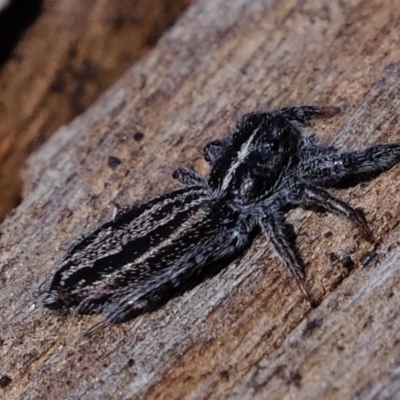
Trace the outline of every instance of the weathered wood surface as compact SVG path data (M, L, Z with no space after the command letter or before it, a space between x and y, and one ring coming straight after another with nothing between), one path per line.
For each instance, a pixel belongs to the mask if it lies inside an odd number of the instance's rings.
M64 1L50 0L43 0L41 11L35 23L25 32L6 64L0 67L0 178L0 221L20 201L22 184L19 172L30 152L46 140L56 129L70 121L85 110L138 59L143 56L155 45L158 38L188 4L191 0L93 0L89 1L73 0ZM10 33L1 24L11 25L5 10L0 16L0 40L9 40ZM16 9L21 14L28 12L20 2ZM29 10L35 9L35 6L30 6Z
M162 39L155 50L128 72L93 108L61 129L31 158L25 176L31 187L22 203L1 226L0 253L1 311L0 374L13 378L2 396L8 399L295 399L396 399L400 388L400 249L400 166L367 184L337 194L354 205L363 207L376 237L376 247L366 243L348 223L336 217L295 210L289 218L296 228L301 254L308 263L308 277L313 293L321 299L321 306L311 311L263 238L257 238L248 252L218 275L172 301L154 313L144 315L131 322L108 328L88 340L81 333L99 319L95 317L58 317L41 307L40 290L51 278L54 265L75 238L113 217L114 203L125 204L146 200L177 186L169 176L176 166L189 163L203 172L208 171L200 151L210 139L222 136L240 115L256 108L274 108L286 105L312 103L345 106L345 113L331 121L318 123L313 127L326 141L347 149L399 140L400 80L400 4L370 0L348 1L198 0ZM123 162L113 169L107 165L109 156L116 156Z

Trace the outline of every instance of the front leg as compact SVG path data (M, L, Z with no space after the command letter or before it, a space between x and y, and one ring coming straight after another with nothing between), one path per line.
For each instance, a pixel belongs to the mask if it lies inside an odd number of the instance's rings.
M321 187L345 188L353 186L359 183L373 179L383 172L387 171L400 162L400 143L393 143L395 144L378 145L370 147L362 151L356 151L343 153L339 153L330 151L310 159L302 162L299 167L299 173L302 179L306 181L317 185Z
M281 259L285 264L288 271L291 277L296 283L310 304L314 306L316 302L308 291L304 284L305 276L305 269L297 248L295 241L296 237L292 226L285 221L283 215L278 212L271 213L269 212L259 219L259 224L263 233L272 244Z

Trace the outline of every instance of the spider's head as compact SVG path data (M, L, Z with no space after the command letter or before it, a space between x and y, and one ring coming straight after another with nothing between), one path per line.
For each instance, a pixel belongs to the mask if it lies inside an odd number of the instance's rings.
M301 133L287 117L270 113L254 112L243 116L236 126L230 142L223 150L220 156L213 166L208 179L210 186L216 189L234 201L240 203L256 202L270 195L281 181L288 170L292 160L296 155L301 145Z
M296 153L299 147L301 136L300 132L293 124L293 123L283 116L274 116L270 114L265 114L265 117L254 131L255 133L252 143L253 150L258 151L265 154L264 160L267 164L269 162L268 157L273 157L279 154L285 155L281 158L289 157Z
M235 139L247 137L237 148L236 155L231 163L224 181L229 194L238 202L253 202L264 198L274 191L289 169L291 161L299 149L301 138L301 132L285 117L259 113L246 119L242 123L243 128L247 129L246 136L239 132ZM249 126L253 127L249 133Z

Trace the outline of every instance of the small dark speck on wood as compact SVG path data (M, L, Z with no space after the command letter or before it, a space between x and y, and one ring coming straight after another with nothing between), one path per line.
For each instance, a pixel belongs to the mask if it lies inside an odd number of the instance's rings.
M1 378L0 376L0 387L4 388L8 386L12 381L12 380L9 376L5 375L4 374Z
M114 156L109 156L108 161L108 165L111 169L115 169L118 165L120 165L122 161L118 158Z
M138 142L141 142L143 140L144 136L145 135L141 132L136 132L134 135L134 140Z

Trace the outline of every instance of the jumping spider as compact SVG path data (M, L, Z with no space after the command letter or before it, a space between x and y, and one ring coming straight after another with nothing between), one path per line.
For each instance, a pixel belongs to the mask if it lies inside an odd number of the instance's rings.
M270 112L254 112L244 115L230 134L223 139L210 142L204 147L204 157L211 166L210 172L205 178L189 168L178 168L172 176L185 185L184 189L171 192L140 206L132 207L76 243L60 262L44 304L53 309L74 310L79 313L107 313L107 322L118 322L153 308L187 286L194 277L210 266L236 254L248 246L255 231L259 228L273 246L285 264L290 275L310 301L312 300L304 286L305 269L293 240L293 229L285 220L286 213L293 208L315 208L345 217L353 223L367 240L373 240L363 212L332 196L325 189L351 186L373 178L400 162L400 143L373 146L361 151L341 152L336 148L322 144L315 135L303 134L300 128L314 118L328 118L337 115L340 109L332 107L303 106L282 109Z

